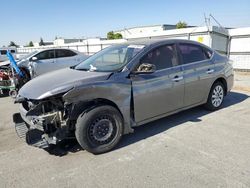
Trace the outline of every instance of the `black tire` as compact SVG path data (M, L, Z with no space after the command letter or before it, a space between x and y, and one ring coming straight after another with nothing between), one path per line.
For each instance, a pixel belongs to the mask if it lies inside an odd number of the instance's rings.
M9 96L13 98L14 100L16 98L18 93L17 90L10 90L9 92Z
M29 81L30 81L31 77L29 71L25 68L20 68L22 72L24 75L24 77L18 81L20 81L20 88L26 83Z
M225 95L225 88L224 84L218 81L219 82L215 82L211 88L210 91L206 104L204 105L207 110L213 111L218 110L221 106L223 102ZM218 91L218 92L215 91L219 90ZM214 95L217 94L219 95ZM217 103L216 101L217 99Z
M98 154L103 153L109 151L117 145L120 140L122 136L123 130L123 120L121 115L117 109L111 106L105 105L101 106L98 106L87 111L86 111L79 116L77 120L76 125L75 135L78 142L82 148L94 154Z

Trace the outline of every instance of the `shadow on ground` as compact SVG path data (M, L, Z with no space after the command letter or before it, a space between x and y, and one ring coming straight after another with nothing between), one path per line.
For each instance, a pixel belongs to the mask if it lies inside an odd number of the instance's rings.
M202 106L198 106L200 107L193 108L170 116L144 125L136 128L135 129L133 134L125 135L122 139L120 143L115 149L119 149L135 143L142 140L153 136L163 132L171 128L182 124L189 121L194 122L198 122L203 121L199 118L210 113L215 113L217 112L206 111ZM70 152L74 153L78 151L82 150L80 146L76 140L65 140L58 145L51 148L47 151L51 154L58 156L64 156ZM245 100L249 97L248 95L236 92L230 92L225 98L224 102L222 106L222 109L239 103Z
M0 98L2 98L9 97L9 93L5 91L2 93L0 93Z

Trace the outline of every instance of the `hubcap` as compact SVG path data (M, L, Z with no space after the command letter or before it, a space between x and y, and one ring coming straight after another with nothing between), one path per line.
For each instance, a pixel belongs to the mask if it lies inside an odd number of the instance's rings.
M212 94L212 103L214 107L219 107L221 104L223 100L224 95L224 91L222 87L222 86L219 85L215 87Z
M103 116L96 118L90 126L89 128L88 135L89 133L89 138L92 143L99 144L103 144L107 143L113 139L115 131L115 128L113 120L108 116Z

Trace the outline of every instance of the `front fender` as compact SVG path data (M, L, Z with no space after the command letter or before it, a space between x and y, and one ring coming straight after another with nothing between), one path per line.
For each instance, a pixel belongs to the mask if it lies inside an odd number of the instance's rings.
M110 101L114 103L122 114L123 118L124 118L125 134L131 132L131 125L130 121L131 113L131 81L129 80L124 81L124 80L121 82L105 81L93 83L94 84L88 84L81 86L79 86L71 90L65 94L63 96L63 100L64 100L66 104L72 104L79 105L77 104L93 101L97 99L105 99Z

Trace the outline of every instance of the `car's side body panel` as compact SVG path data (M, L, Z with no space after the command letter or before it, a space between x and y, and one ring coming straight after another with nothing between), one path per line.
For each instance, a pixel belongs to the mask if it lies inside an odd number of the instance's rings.
M210 89L209 87L213 81L214 76L212 71L214 71L214 65L212 61L210 60L204 60L206 61L192 63L184 65L183 66L185 85L184 106L187 106L199 103L205 99L206 95L209 91ZM208 72L211 71L211 73Z
M55 68L56 63L54 62L56 62L54 56L53 58L43 59L38 59L37 61L33 62L31 60L30 64L32 67L33 77L38 76L45 73L49 72L53 70L57 70ZM38 56L42 53L44 53L50 51L51 55L53 53L55 56L55 50L46 50L48 51L43 51L37 54Z
M137 123L158 116L167 112L170 112L182 107L183 106L184 88L184 80L174 81L175 76L183 77L182 72L180 66L158 71L152 74L139 75L135 75L131 77L132 81L133 95L134 107L135 119Z
M103 100L101 99L107 100L113 103L118 109L121 113L123 117L124 121L124 134L126 134L133 131L131 128L131 122L133 125L133 121L131 118L131 81L128 79L124 79L113 76L113 79L107 81L88 84L81 87L77 87L71 90L64 95L63 98L66 103L73 104L78 104L82 102L88 102L98 100ZM84 106L82 106L82 109L84 109Z

